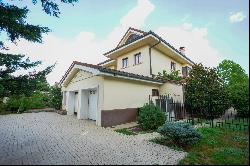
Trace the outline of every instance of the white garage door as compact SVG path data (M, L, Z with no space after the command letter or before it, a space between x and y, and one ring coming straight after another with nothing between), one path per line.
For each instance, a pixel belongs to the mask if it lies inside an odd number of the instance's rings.
M89 119L94 120L96 120L97 108L97 90L90 90L89 93Z
M78 102L79 104L78 99L78 93L75 93L74 104L74 113L77 113L78 111Z

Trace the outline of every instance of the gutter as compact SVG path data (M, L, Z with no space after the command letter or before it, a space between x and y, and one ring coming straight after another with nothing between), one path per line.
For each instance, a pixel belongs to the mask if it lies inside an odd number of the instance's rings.
M146 80L137 78L133 78L125 76L120 75L113 73L114 74L111 73L101 72L97 75L109 76L113 77L126 79L131 80L143 82L154 84L162 85L164 82L156 81Z
M149 47L149 53L150 67L150 74L152 77L152 64L151 51L152 48L161 43L161 42L160 38L159 41L153 45Z

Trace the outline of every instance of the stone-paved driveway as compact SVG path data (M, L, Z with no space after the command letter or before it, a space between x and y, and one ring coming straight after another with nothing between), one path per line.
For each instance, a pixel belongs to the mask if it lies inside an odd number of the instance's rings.
M109 129L96 126L92 121L82 120L78 120L72 116L64 116L54 113L42 112L40 113L30 113L15 115L6 115L0 116L0 164L175 164L186 155L186 153L175 151L166 147L148 142L144 137L148 137L146 135L128 136L122 135Z

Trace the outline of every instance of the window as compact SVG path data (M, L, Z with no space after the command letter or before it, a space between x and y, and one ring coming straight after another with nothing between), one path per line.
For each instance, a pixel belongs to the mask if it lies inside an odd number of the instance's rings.
M175 71L176 69L176 63L175 62L171 62L171 70Z
M138 53L134 55L134 61L135 59L134 65L140 64L142 61L142 57L141 53Z
M122 61L122 68L124 68L128 67L128 58L123 58Z
M182 68L182 73L183 77L188 77L189 75L189 71L190 73L191 68L187 66L183 67Z
M159 92L158 89L152 89L152 96L159 96Z

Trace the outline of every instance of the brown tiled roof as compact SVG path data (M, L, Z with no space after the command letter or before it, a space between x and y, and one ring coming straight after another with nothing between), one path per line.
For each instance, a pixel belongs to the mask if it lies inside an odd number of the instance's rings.
M141 75L127 72L111 69L107 68L97 65L90 64L86 63L79 62L77 61L73 61L73 62L65 74L60 81L60 85L64 81L68 74L75 64L96 69L102 72L112 74L115 76L117 75L122 76L138 79L140 79L142 80L155 82L162 83L166 82L166 81L159 79L155 79L151 77Z
M187 60L194 64L195 64L194 62L181 52L165 40L155 33L153 31L145 32L141 31L143 32L143 35L137 38L133 41L129 43L125 43L125 44L119 46L120 42L119 43L117 47L103 54L106 55L116 50L125 46L141 39L151 34L152 35L154 36L159 40L171 48L177 53L179 54ZM135 28L131 28L129 29L133 29Z
M111 61L114 59L108 59L104 61L97 64L97 65L101 65Z

